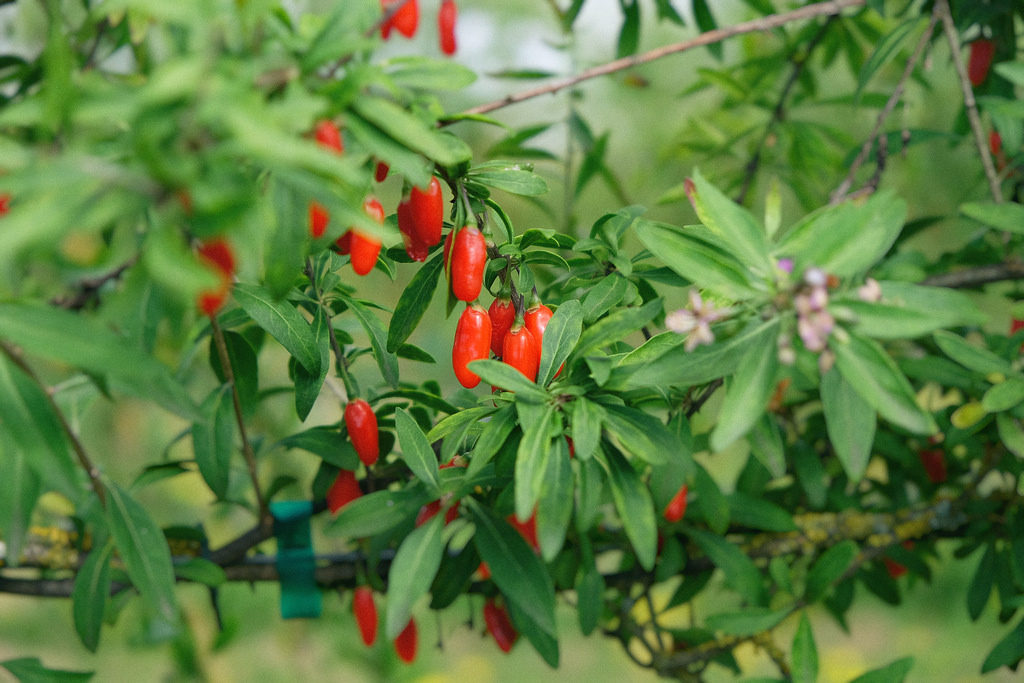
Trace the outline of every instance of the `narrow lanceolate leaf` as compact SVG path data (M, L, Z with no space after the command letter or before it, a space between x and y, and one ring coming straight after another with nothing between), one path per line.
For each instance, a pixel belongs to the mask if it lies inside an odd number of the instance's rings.
M312 330L320 352L320 369L318 373L310 373L300 363L296 363L294 371L296 412L299 419L305 421L317 399L330 366L330 320L322 307L317 307L312 324Z
M1010 202L1006 203L976 202L961 205L960 210L964 215L992 228L1017 234L1024 234L1024 206Z
M988 654L982 665L981 672L984 674L1004 666L1009 667L1015 667L1024 657L1024 620L1021 620L1001 641L996 644Z
M309 323L289 302L275 300L269 291L257 285L238 283L233 287L233 296L246 313L263 329L277 340L309 373L316 375L320 372L321 355L315 335Z
M898 25L877 43L873 52L861 68L855 93L855 102L859 102L861 94L865 86L878 71L892 60L898 53L909 36L924 26L927 20L921 15L907 20Z
M408 623L414 603L427 592L439 569L445 545L442 536L444 525L444 515L436 515L405 537L395 556L389 571L386 617L386 637L393 641Z
M600 320L582 333L575 351L579 354L584 354L588 351L619 341L636 332L653 320L662 309L662 299L655 299L637 307L631 307L617 311Z
M801 617L793 642L793 683L815 683L818 675L818 655L810 622L805 611Z
M403 459L418 479L427 485L428 489L437 489L439 485L438 464L437 457L415 419L411 417L406 410L399 408L395 414L395 420L398 439L401 446Z
M492 360L479 360L468 363L468 368L480 376L481 380L490 384L506 390L515 392L518 400L534 403L544 403L548 398L548 393L528 379L517 369L503 362Z
M601 427L604 410L600 405L583 397L579 397L572 402L571 417L573 445L576 457L585 460L591 458L599 443L601 436Z
M91 679L94 672L81 672L46 668L38 658L19 658L0 662L0 666L6 669L21 683L83 683Z
M951 359L970 370L986 375L992 373L1007 374L1011 373L1012 369L1009 362L988 350L972 345L962 337L951 332L943 330L939 330L932 335L936 343L943 352Z
M636 553L637 559L645 569L651 570L656 560L657 550L657 529L653 503L649 490L637 472L615 448L609 448L598 452L597 456L602 460L607 472L614 503L627 535Z
M842 302L842 306L854 314L857 331L866 336L878 339L909 339L929 334L938 329L967 325L979 325L985 322L987 317L972 299L963 292L941 287L925 286L901 282L880 282L884 298L879 302L867 302L856 300Z
M931 415L917 405L915 395L909 382L900 371L891 357L873 340L863 338L856 334L851 334L848 343L838 343L833 345L836 355L836 368L862 398L884 418L912 432L920 434L930 434L936 431L937 427Z
M186 391L174 378L166 366L145 353L128 339L116 334L104 325L86 316L50 306L11 302L0 304L0 337L18 345L32 354L67 364L89 373L109 378L116 387L133 396L152 401L172 412L191 421L201 419L200 412Z
M746 600L754 605L760 605L764 595L761 572L749 557L735 545L718 535L702 530L692 530L690 534L692 539L723 573L727 584L735 590Z
M732 380L727 387L726 396L719 414L718 422L712 433L710 443L713 450L722 451L736 440L744 436L764 414L769 397L775 386L775 378L778 365L778 353L776 341L777 331L772 331L760 346L750 348L741 361Z
M541 356L537 380L538 386L545 386L554 377L558 370L572 352L582 333L582 324L583 318L580 302L573 299L565 302L559 306L550 319L543 335Z
M795 272L801 272L808 267L815 266L839 277L853 276L864 271L885 255L902 229L907 211L905 202L888 192L879 192L864 202L850 202L820 210L809 215L784 234L774 252L778 257L794 259Z
M118 552L125 563L129 578L158 618L170 626L177 627L179 617L174 587L175 582L169 549L162 532L143 507L128 494L113 483L106 483L107 503L106 510L108 523Z
M230 466L230 459L234 445L235 414L230 386L224 385L212 393L203 404L201 409L205 417L203 421L194 423L192 430L192 438L196 462L203 478L218 499L223 499L227 494Z
M727 247L703 239L700 232L692 228L683 228L639 218L632 223L636 234L647 248L676 273L696 284L731 299L741 299L754 295L753 274Z
M351 104L358 115L407 147L418 152L444 166L451 167L470 160L472 155L468 146L457 137L439 130L413 115L389 99L378 97L357 97Z
M855 542L851 540L846 540L828 549L816 561L807 576L804 598L808 604L814 603L825 595L830 586L844 574L857 554L858 548Z
M699 172L695 171L692 181L693 187L690 198L701 222L713 233L721 239L727 250L756 272L768 274L771 270L771 260L768 254L768 243L765 230L759 224L753 215L704 179Z
M547 562L553 561L563 547L572 512L574 497L573 476L567 443L562 439L556 439L553 443L542 482L537 509L537 535L543 559Z
M542 177L511 162L489 162L473 168L465 177L486 186L522 196L537 196L547 193L548 189L547 184Z
M876 425L875 409L857 392L838 370L833 369L823 375L821 382L821 396L827 431L832 446L851 481L858 482L862 477L867 466L873 444Z
M912 657L906 657L895 661L885 666L875 669L853 679L850 683L903 683L913 666L914 660ZM982 673L988 672L983 667Z
M474 539L482 560L486 562L491 571L494 582L507 600L514 603L545 632L554 636L556 631L554 612L555 598L554 586L547 569L533 550L515 529L491 510L478 504L473 498L466 498L466 503L470 508L476 528Z
M620 449L653 465L665 464L669 459L680 458L689 458L690 454L679 439L656 417L640 410L623 406L609 405L602 407L602 421L604 428L618 443Z
M542 418L523 426L524 434L517 451L515 467L515 513L519 520L527 520L532 514L539 498L548 467L548 460L552 457L551 436L552 426L558 415L553 412L546 412Z
M384 534L413 518L422 505L436 498L421 486L417 486L398 490L380 490L364 495L343 507L335 519L327 523L325 530L328 535L338 535L353 538L362 538Z
M6 547L4 562L10 566L18 566L25 539L31 522L33 510L41 493L40 478L30 466L31 453L16 447L0 434L0 481L5 482L4 496L0 496L0 531Z
M389 326L386 349L391 353L396 352L407 340L419 323L433 298L443 267L442 253L438 253L419 268L401 295L397 304Z
M72 594L73 616L76 631L84 646L94 653L98 645L104 617L106 603L110 593L111 583L110 561L114 550L114 543L108 542L100 546L94 547L77 573Z
M791 609L787 608L773 610L762 607L754 607L738 612L717 614L709 616L706 620L706 626L716 631L722 631L728 635L743 637L751 636L772 629L791 613Z
M390 386L397 387L399 379L399 369L397 357L386 349L388 332L377 317L362 303L349 297L345 297L345 302L368 334L372 350L383 378Z

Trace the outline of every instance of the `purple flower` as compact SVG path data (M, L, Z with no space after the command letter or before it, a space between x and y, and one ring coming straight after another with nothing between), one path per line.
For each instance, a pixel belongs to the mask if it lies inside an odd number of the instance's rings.
M709 326L729 313L727 309L716 309L713 304L709 302L705 303L697 289L690 289L689 294L689 307L671 312L666 317L666 327L671 331L681 334L686 335L685 348L688 352L693 351L699 345L709 345L714 342L715 338Z

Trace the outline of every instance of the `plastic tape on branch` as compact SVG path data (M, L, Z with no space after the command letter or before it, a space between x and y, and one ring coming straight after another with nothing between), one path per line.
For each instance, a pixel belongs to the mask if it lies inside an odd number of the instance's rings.
M279 575L281 595L280 602L281 615L283 619L300 618L316 618L322 614L322 596L315 582L315 560L311 540L310 518L313 504L309 501L283 501L271 503L270 510L274 518L274 532L278 545L276 567Z

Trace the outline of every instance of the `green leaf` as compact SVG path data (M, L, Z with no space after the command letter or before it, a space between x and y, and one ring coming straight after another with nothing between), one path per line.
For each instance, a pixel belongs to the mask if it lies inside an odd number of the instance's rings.
M1020 620L1012 630L997 643L989 653L983 663L981 673L985 674L1004 666L1014 668L1024 657L1024 620Z
M374 47L375 40L362 35L363 23L367 12L354 11L351 6L335 6L332 12L327 16L320 29L310 42L309 46L303 54L300 62L303 70L307 74L328 63L337 61L356 53Z
M886 191L875 194L866 201L850 201L837 206L824 208L807 216L784 234L774 252L779 258L786 257L794 259L794 273L801 273L812 265L839 277L854 276L866 270L885 255L902 229L907 211L905 202Z
M91 652L96 652L99 642L107 600L110 594L111 582L111 573L110 562L114 549L114 544L108 541L90 551L76 575L72 594L73 616L76 631L84 646Z
M1012 374L1012 367L1007 361L988 350L974 346L961 337L949 331L940 330L933 334L933 338L941 350L950 358L961 365L983 375L995 373L1007 375Z
M791 514L781 507L766 500L739 492L735 492L727 496L730 512L731 521L742 526L778 533L799 531Z
M638 331L653 320L662 310L663 303L660 298L649 301L638 307L631 307L619 310L600 320L583 332L576 346L575 354L583 355L592 350L612 343L621 341L630 335Z
M397 408L395 415L395 422L398 439L402 449L402 457L417 478L425 484L430 491L435 491L440 486L438 461L433 449L414 418L405 409ZM401 626L404 627L404 621Z
M613 273L600 279L596 285L586 294L582 300L583 323L590 325L597 321L602 315L621 302L629 288L629 281L617 273Z
M234 446L235 414L230 385L223 385L211 393L201 408L205 416L204 420L194 423L191 431L196 462L204 480L219 500L223 500L227 495L231 456Z
M479 165L470 170L466 177L473 181L489 187L502 190L519 196L538 196L548 192L548 187L544 179L531 170L524 169L512 162L496 161Z
M997 429L1000 441L1015 455L1019 458L1024 458L1024 428L1019 420L1005 413L1001 413L996 416Z
M420 485L396 490L384 489L364 495L345 506L332 521L328 522L325 528L326 534L343 536L351 538L364 538L383 534L414 517L422 505L435 498Z
M633 223L634 230L644 246L676 273L700 286L734 300L748 298L756 294L753 284L753 274L726 246L709 241L697 228L682 228L637 217Z
M175 582L169 549L163 534L142 505L112 482L104 482L107 500L106 513L109 527L119 554L124 562L131 581L158 618L176 631L180 620L174 588Z
M387 162L392 173L400 174L415 186L424 187L429 183L434 164L419 154L398 142L376 126L350 111L345 119L346 131L352 135L373 157Z
M515 392L519 401L525 401L531 403L544 403L548 398L548 393L528 379L517 369L505 363L494 360L479 360L468 363L469 369L480 376L482 381L509 391Z
M748 434L747 438L752 453L768 471L774 477L781 477L785 475L786 469L786 451L780 430L774 415L766 412L760 418Z
M33 482L58 490L72 500L80 499L80 471L70 452L60 418L41 387L5 355L0 354L0 424L10 438L9 444L11 453L0 453L0 457L5 461L4 470L12 475L30 470L31 474L23 482L27 487ZM21 518L27 522L36 497L29 495L29 487L17 491L11 490L5 491L4 497L10 496L10 519ZM14 507L17 503L29 505L29 509L16 511ZM5 481L19 481L19 479L5 479ZM20 540L14 543L20 547ZM9 533L5 526L4 533Z
M692 5L695 21L700 32L708 32L716 29L717 25L706 0L693 0ZM716 59L720 61L723 55L723 48L720 42L713 42L707 46L710 54Z
M378 318L362 303L352 298L345 296L344 300L368 334L372 350L383 378L390 386L397 387L399 380L399 369L397 357L387 350L387 341L388 333Z
M823 410L830 442L851 482L859 482L865 471L871 455L876 426L876 414L872 407L853 387L838 370L833 369L823 375L821 381L821 396Z
M657 529L653 502L648 489L637 472L615 448L609 448L596 452L597 456L604 466L608 475L613 500L627 536L633 546L638 561L642 567L649 571L653 569L657 554Z
M986 546L967 591L967 605L970 618L973 622L979 618L987 603L995 582L996 566L996 553L994 543L990 543Z
M1010 377L1004 381L989 388L985 393L982 400L982 406L991 413L1009 410L1024 402L1024 380L1017 377Z
M883 667L867 672L849 682L851 683L902 683L912 668L914 661L912 657L907 657L895 661Z
M777 329L773 329L763 343L748 350L740 361L734 377L727 387L725 398L718 416L718 421L711 434L710 445L714 451L721 451L748 433L765 412L768 400L775 387L775 379L778 367ZM775 328L777 319L764 324Z
M36 355L70 365L91 374L107 377L118 387L133 396L152 401L172 412L191 421L201 419L201 414L183 387L175 380L166 366L145 353L126 338L116 334L99 321L61 309L39 304L9 302L0 304L0 336ZM73 339L75 343L69 344L68 339Z
M726 251L733 254L755 272L764 275L771 273L773 268L768 253L768 243L765 231L750 212L736 203L703 178L699 171L695 171L693 176L690 197L701 223L722 241Z
M300 420L305 421L319 396L323 383L330 368L330 333L329 329L330 321L323 307L318 306L315 312L311 327L320 352L320 368L318 373L310 373L299 363L294 363L295 397L296 414Z
M434 516L407 536L400 545L389 570L385 626L385 633L388 640L394 640L408 623L415 602L427 593L439 569L445 545L442 535L444 527L444 514Z
M570 299L559 306L550 319L544 332L542 343L542 350L537 380L538 386L546 386L572 352L581 336L583 317L580 302L574 299Z
M228 580L223 568L209 560L199 557L195 557L174 566L174 572L176 576L184 580L203 584L210 587L216 587L222 585Z
M269 291L259 285L236 283L233 289L233 296L246 313L263 329L277 340L310 374L318 375L320 371L321 355L316 336L309 323L291 304L285 301L276 301Z
M471 160L472 153L469 147L460 139L449 133L436 129L388 99L372 96L361 96L353 100L352 107L357 114L405 146L435 161L442 166L453 167Z
M0 662L0 666L4 667L21 683L74 683L88 681L93 677L94 672L79 672L46 668L38 658L20 658Z
M541 484L536 517L537 535L542 557L547 562L553 561L563 547L572 513L574 498L574 485L572 469L567 444L564 439L555 439L547 460L547 466Z
M992 228L1016 234L1024 234L1024 205L1011 202L1004 203L984 202L971 202L959 206L962 214Z
M857 300L845 301L840 304L855 315L857 329L861 334L878 339L912 339L946 327L982 325L988 318L978 307L974 300L962 292L942 287L922 286L904 282L881 282L883 300L874 304Z
M824 596L832 584L838 580L848 569L858 553L857 544L850 539L839 543L826 550L816 561L810 570L807 577L804 595L804 599L807 604L812 604Z
M397 304L389 326L386 349L390 353L395 353L409 337L418 325L432 300L443 269L443 261L442 254L438 253L419 268L401 295Z
M927 22L925 16L918 16L907 20L898 25L875 44L875 48L873 52L863 65L859 73L858 82L854 97L855 107L859 104L861 94L865 86L877 72L891 62L902 48L908 37Z
M746 600L754 606L761 605L764 595L762 575L751 559L735 545L715 534L699 529L694 529L689 532L692 539L723 573L727 584L735 590Z
M495 584L509 602L513 603L545 632L556 637L554 586L546 567L518 532L504 520L496 516L494 512L469 497L466 501L471 511L476 528L474 539L482 560L488 564Z
M295 283L296 274L303 271L303 256L307 248L306 242L309 236L307 223L297 217L306 217L310 198L309 193L305 192L284 173L278 172L268 178L269 191L259 206L266 225L263 247L263 285L274 301L282 299L291 291ZM167 247L157 249L155 244L149 251L162 253ZM146 256L150 260L154 260L154 256Z
M355 471L359 464L358 456L349 440L342 436L339 430L326 427L315 427L287 437L276 443L274 447L295 448L305 450L320 457L327 462L339 468Z
M601 437L601 427L604 411L600 405L580 396L572 403L571 414L572 436L575 456L583 460L590 459L597 448Z
M656 417L640 410L611 404L603 407L602 423L606 431L615 439L622 450L653 465L663 464L673 458L689 458L690 454L679 439Z
M773 610L765 607L751 607L740 612L709 615L705 621L708 628L738 637L746 637L755 635L772 629L776 626L792 612L791 608L785 608Z
M801 617L793 642L793 683L815 683L818 676L818 655L810 622L805 611Z
M552 458L551 435L558 417L554 411L544 413L543 417L531 423L522 424L524 433L517 452L515 466L515 513L518 519L524 521L530 518L540 497L545 477L549 471L548 460Z
M492 415L483 428L471 453L470 463L467 469L467 477L473 478L484 468L499 451L518 424L516 417L516 408L513 403L502 408Z
M694 492L696 496L694 507L700 511L711 530L717 534L724 535L729 527L731 510L728 499L721 491L717 483L704 467L696 462L695 471Z
M401 56L389 59L384 64L385 70L395 84L402 87L435 91L442 90L460 90L474 83L477 78L476 73L470 68L449 60L430 59L418 56Z
M604 592L606 587L604 579L592 561L588 564L581 564L575 587L578 600L577 606L581 632L586 636L590 635L596 628L604 612Z
M640 21L640 13L639 0L619 0L623 13L623 22L620 28L616 54L616 58L621 58L633 55L636 51L639 43Z
M836 355L836 367L857 393L885 419L914 433L931 434L938 430L932 416L917 405L914 392L906 377L901 373L890 356L874 341L850 334L849 343L833 344Z

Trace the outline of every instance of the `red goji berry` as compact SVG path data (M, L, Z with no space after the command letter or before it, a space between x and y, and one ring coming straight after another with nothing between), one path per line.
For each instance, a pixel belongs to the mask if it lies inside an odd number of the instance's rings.
M461 229L455 237L451 250L451 266L450 270L451 290L457 299L468 302L476 300L480 293L482 287L484 271L487 263L487 252L486 241L482 233L476 226L468 225Z
M357 622L363 642L368 647L372 646L376 639L378 627L378 613L373 597L373 590L368 586L362 585L355 588L353 594L353 612Z
M544 332L549 321L553 314L550 308L540 302L536 305L531 307L525 312L524 319L524 324L533 334L539 343L541 343Z
M938 484L946 481L947 477L947 467L943 448L933 448L919 451L918 455L928 478L933 483Z
M387 177L389 172L389 165L384 162L377 162L375 169L375 181L379 183L384 181Z
M198 245L197 254L201 262L211 268L220 277L220 282L216 288L202 291L198 296L197 306L201 312L209 317L213 317L223 305L229 293L232 279L235 269L235 257L230 243L221 238L215 238Z
M490 350L498 357L502 357L504 338L514 323L515 317L515 309L507 293L503 292L500 296L493 301L488 310L488 314L491 322L491 333Z
M467 368L468 364L475 360L487 359L491 336L491 323L487 312L480 306L474 303L467 306L460 316L457 326L453 345L452 358L453 369L458 380L464 388L474 388L480 383L480 377Z
M453 55L456 51L456 37L455 32L457 13L456 3L452 0L442 0L438 18L440 45L441 51L447 55Z
M314 200L309 203L309 221L310 233L313 239L319 239L325 232L329 222L329 213L327 209Z
M384 39L388 38L393 28L407 38L412 38L415 34L418 27L419 14L418 7L418 0L404 0L404 3L381 27L382 35ZM403 0L381 0L382 9L386 13Z
M426 191L414 186L411 190L407 200L412 231L420 241L429 246L437 245L441 240L444 212L444 205L440 182L436 177L432 177Z
M441 506L440 500L434 500L423 505L418 512L414 525L417 528L421 526L439 513Z
M354 272L360 275L365 275L371 271L376 263L382 244L381 240L373 235L366 234L352 227L350 259ZM378 200L374 198L368 198L364 203L364 209L369 216L379 223L384 223L384 209Z
M506 335L503 344L502 360L507 364L517 369L531 381L536 381L540 358L540 346L531 331L518 322L509 331Z
M322 120L317 123L315 130L315 138L318 143L325 148L342 154L344 150L344 144L339 129L330 120Z
M326 496L328 508L332 514L337 512L346 505L362 496L362 491L355 477L355 472L348 470L341 470L329 489Z
M411 617L408 623L394 641L395 650L399 658L406 663L412 663L415 659L417 651L418 641L417 628L414 619Z
M494 599L488 599L485 603L483 614L487 630L492 636L499 647L503 652L507 653L511 650L518 638L518 633L513 625L505 608L497 604Z
M365 466L371 466L376 462L379 456L379 438L377 418L369 404L360 397L349 402L345 407L344 418L350 439L361 461Z
M539 544L537 536L536 523L536 511L534 510L529 519L524 522L519 521L515 514L509 515L506 519L534 549L535 551L539 550Z
M663 510L663 518L670 523L674 523L680 521L684 517L687 505L688 490L688 486L684 483Z
M995 44L992 40L984 39L979 39L971 42L968 64L968 75L972 86L977 87L981 85L986 79L994 56L995 48Z

